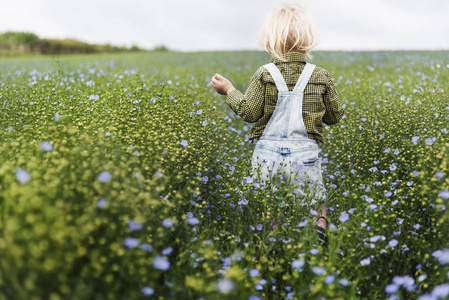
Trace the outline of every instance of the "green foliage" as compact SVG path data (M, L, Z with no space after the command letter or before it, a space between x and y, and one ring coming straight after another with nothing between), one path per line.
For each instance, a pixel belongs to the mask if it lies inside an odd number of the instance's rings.
M315 53L313 62L331 72L345 108L345 117L340 124L326 128L321 155L326 186L329 191L329 249L319 247L308 201L314 194L298 199L291 187L284 186L276 191L261 188L249 172L252 149L245 140L250 126L230 111L224 97L215 94L209 84L210 76L218 72L229 78L240 91L244 89L254 71L270 58L263 52L174 53L170 52L60 56L56 63L50 58L7 58L1 61L0 88L0 231L0 299L141 299L145 298L206 299L385 299L392 295L399 299L416 299L448 281L448 266L435 251L448 249L448 199L443 192L449 190L447 126L449 115L447 52L383 52L361 53L327 52Z
M71 39L43 39L32 33L20 32L7 32L0 35L0 54L27 54L31 53L35 54L54 55L66 54L87 53L113 52L117 52L134 51L132 52L143 51L138 46L134 45L130 48L113 46L109 44L101 45L91 44Z

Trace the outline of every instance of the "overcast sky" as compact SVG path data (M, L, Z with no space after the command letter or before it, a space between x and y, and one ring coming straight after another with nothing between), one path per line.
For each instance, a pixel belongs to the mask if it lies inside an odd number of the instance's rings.
M10 31L28 31L47 38L72 38L93 43L110 43L114 45L137 45L144 48L151 48L160 45L176 50L188 51L219 50L261 49L258 44L258 34L267 12L280 1L275 0L87 0L0 0L0 32ZM411 49L449 49L449 0L304 0L299 2L310 12L316 23L320 33L320 43L317 50L370 50Z

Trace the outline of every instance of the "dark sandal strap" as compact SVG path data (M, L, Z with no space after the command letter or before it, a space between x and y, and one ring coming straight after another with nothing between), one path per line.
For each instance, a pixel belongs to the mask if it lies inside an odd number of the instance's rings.
M324 219L326 223L326 229L329 225L329 224L327 220L324 216L319 216L321 217L318 217L316 221L318 221L320 219Z

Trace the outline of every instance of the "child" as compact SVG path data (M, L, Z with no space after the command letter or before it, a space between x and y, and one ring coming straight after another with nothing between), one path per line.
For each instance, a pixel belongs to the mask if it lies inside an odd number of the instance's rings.
M289 183L302 187L307 180L316 186L316 196L311 204L320 215L317 219L320 239L326 244L324 232L327 226L325 201L326 197L322 179L318 142L324 143L323 130L324 124L331 125L339 122L343 115L343 107L338 101L338 96L332 79L327 71L306 62L306 57L310 57L309 52L316 46L317 40L315 28L310 18L301 6L293 4L283 4L278 8L273 10L266 20L259 37L261 45L272 55L270 63L259 68L253 76L244 95L233 87L229 80L218 74L213 76L211 84L218 93L227 96L227 102L233 111L245 121L257 123L252 127L249 135L250 143L256 142L252 162L254 175L259 172L262 183L272 179L277 172Z

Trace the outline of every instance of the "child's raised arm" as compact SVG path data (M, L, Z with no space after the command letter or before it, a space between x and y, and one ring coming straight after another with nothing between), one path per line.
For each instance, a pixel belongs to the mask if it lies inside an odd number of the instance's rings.
M248 87L244 95L239 90L235 89L231 82L224 77L218 74L214 75L212 79L211 84L217 92L223 95L227 95L227 102L232 110L245 121L252 123L256 122L264 115L264 103L265 87L262 82L263 68L259 68L250 80Z
M227 95L231 92L235 90L235 89L231 82L226 78L219 74L215 74L212 79L211 82L212 87L220 94L223 95Z

